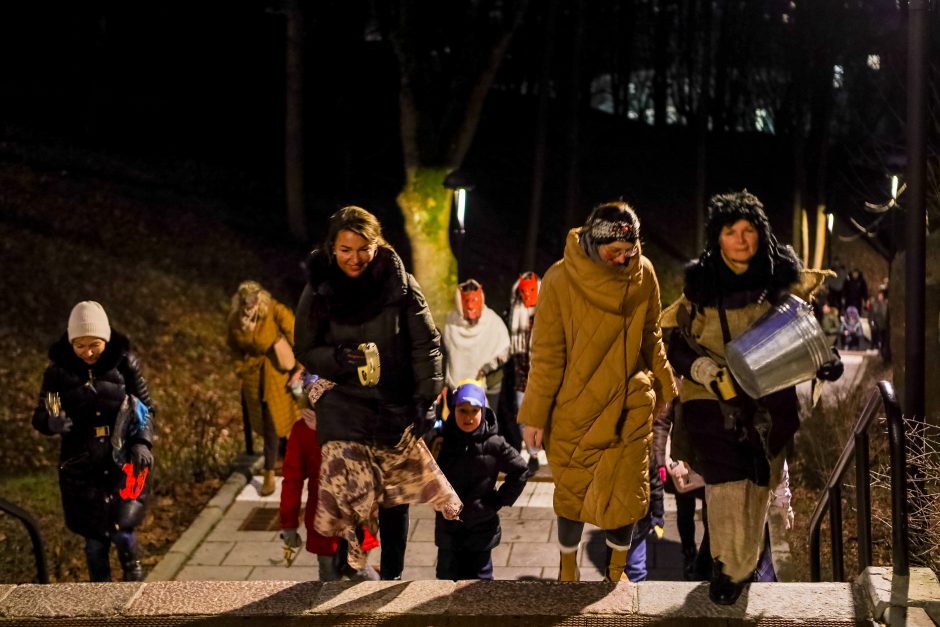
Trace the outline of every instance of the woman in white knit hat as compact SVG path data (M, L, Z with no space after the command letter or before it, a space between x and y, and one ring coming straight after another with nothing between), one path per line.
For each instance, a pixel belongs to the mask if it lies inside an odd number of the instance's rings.
M110 581L110 544L116 545L125 581L142 581L143 573L137 553L134 529L142 520L149 491L147 476L152 465L152 404L147 386L127 337L112 329L103 307L95 301L82 301L70 313L66 332L49 350L50 364L46 370L32 422L35 429L47 436L60 435L62 440L59 468L59 477L66 527L85 537L85 549L91 581Z

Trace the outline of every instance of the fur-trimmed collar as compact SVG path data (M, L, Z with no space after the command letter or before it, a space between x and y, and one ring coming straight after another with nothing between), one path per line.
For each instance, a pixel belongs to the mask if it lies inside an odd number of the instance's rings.
M774 252L756 256L747 272L741 275L735 286L728 285L729 281L722 281L721 277L726 266L720 256L713 251L708 251L699 258L692 261L685 267L685 277L684 294L691 302L704 306L716 306L719 296L727 296L736 291L750 291L765 292L770 298L800 279L800 263L791 247L774 247Z
M128 337L112 329L111 338L107 343L105 349L97 362L90 366L76 355L68 338L67 334L63 334L50 348L48 354L50 359L56 364L68 370L84 372L90 368L96 372L104 372L114 369L130 351L130 342Z
M361 279L347 279L338 268L328 252L320 248L313 250L304 264L307 276L307 281L317 294L329 296L335 294L338 282L345 280L351 283L364 279L361 283L381 286L384 303L397 301L408 292L408 274L401 259L391 247L379 245L374 259L367 267Z
M381 245L363 274L355 279L344 274L327 252L321 249L313 251L306 264L309 285L314 296L311 314L316 317L327 318L347 324L361 324L374 318L385 308L403 302L409 291L409 276L401 260L392 248Z

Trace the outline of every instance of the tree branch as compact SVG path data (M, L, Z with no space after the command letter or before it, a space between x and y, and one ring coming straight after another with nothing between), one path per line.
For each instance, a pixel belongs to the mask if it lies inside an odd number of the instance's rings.
M520 24L529 4L529 0L520 0L516 7L516 13L491 50L488 60L471 91L467 102L466 111L462 124L455 134L447 155L446 164L450 167L455 169L461 165L471 145L479 124L485 99L494 81L499 67L508 49L516 30Z

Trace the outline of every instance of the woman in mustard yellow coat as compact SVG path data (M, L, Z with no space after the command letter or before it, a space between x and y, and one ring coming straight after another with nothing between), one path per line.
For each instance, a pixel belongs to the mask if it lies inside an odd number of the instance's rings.
M612 202L595 207L583 227L569 231L563 259L554 264L543 277L531 343L531 366L525 397L518 416L527 446L545 448L555 484L554 507L558 520L561 582L578 580L577 556L584 522L605 529L610 556L607 571L608 580L621 580L634 524L646 514L649 502L649 462L653 411L676 395L675 382L666 358L658 321L661 309L659 286L651 261L641 255L638 218L625 202Z
M239 287L233 299L228 322L228 344L232 350L236 372L241 382L242 399L253 431L264 435L264 480L260 492L263 497L275 491L275 466L278 456L280 438L287 436L301 413L288 388L290 382L300 377L301 365L296 363L288 372L279 368L274 355L273 346L280 337L284 337L290 345L294 344L294 316L291 310L276 300L255 281L245 281Z

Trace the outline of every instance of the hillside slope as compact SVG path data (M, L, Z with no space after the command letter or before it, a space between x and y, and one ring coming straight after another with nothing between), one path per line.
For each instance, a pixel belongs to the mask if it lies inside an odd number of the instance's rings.
M302 250L241 234L223 221L225 207L211 200L56 171L42 172L20 164L0 164L0 288L6 303L0 322L0 348L7 357L0 365L0 494L38 516L53 578L62 582L85 579L81 540L63 528L56 477L58 439L38 435L29 425L50 346L63 332L72 304L88 298L102 302L114 327L129 335L141 360L158 410L155 447L157 499L140 531L145 564L153 564L211 495L232 456L243 447L238 387L223 338L230 296L240 281L250 278L259 280L292 307L301 278ZM27 535L13 520L0 513L0 583L30 581L34 573Z

